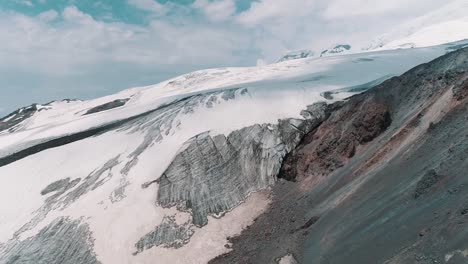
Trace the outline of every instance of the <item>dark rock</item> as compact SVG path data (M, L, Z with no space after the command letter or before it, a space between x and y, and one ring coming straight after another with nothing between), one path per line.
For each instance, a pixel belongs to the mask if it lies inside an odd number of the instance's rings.
M21 123L22 122L31 117L38 111L37 104L33 104L33 105L26 107L21 108L13 112L2 118L0 118L0 132L7 130L11 132L16 131L15 127Z
M419 181L417 184L416 189L414 194L414 198L416 199L421 196L428 193L430 190L430 188L437 184L443 177L441 175L437 174L435 170L429 170Z
M48 185L46 188L41 191L41 195L45 195L51 192L54 192L59 191L62 193L69 189L73 188L76 184L78 184L81 179L79 178L76 179L70 182L70 178L65 178L67 179L61 179Z
M119 107L120 107L126 104L126 102L130 100L131 99L125 98L127 99L117 99L111 102L106 103L92 108L87 111L84 115L86 115L104 111Z
M320 218L319 216L315 216L311 218L302 226L301 225L301 229L306 229L315 224Z
M391 123L391 117L387 106L382 103L377 103L369 100L365 101L356 101L339 110L333 112L329 118L317 129L305 135L303 143L310 143L302 147L297 149L287 156L280 172L280 177L290 180L294 180L297 176L304 177L324 175L329 173L344 165L347 161L355 155L357 147L371 141L383 132ZM361 111L355 109L355 108L363 109Z

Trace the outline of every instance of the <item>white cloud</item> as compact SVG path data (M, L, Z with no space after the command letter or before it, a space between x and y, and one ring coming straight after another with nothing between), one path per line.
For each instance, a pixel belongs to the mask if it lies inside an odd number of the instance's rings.
M57 11L53 10L48 10L50 11L46 11L39 14L38 17L41 20L45 22L49 22L55 20L58 16L59 15Z
M239 15L237 19L241 24L248 25L254 25L262 23L269 20L280 20L288 17L293 19L309 15L315 11L316 4L317 0L263 0L252 3L250 8Z
M171 64L198 65L202 67L210 65L237 64L244 58L236 57L234 54L250 48L247 38L236 30L215 25L201 24L189 18L154 20L147 27L114 22L99 21L73 6L64 9L59 16L63 19L57 19L58 14L53 11L47 11L35 17L31 17L19 14L4 13L0 14L0 48L1 65L36 72L59 75L81 72L86 71L87 65L95 65L105 63L122 63L151 66L156 70Z
M386 0L335 0L330 2L324 13L324 17L331 19L355 16L376 15L395 12L402 12L411 11L420 8L422 8L426 5L432 6L435 2L438 5L448 2L447 1L435 0L430 1L426 0L394 0L390 1Z
M230 18L235 13L236 9L234 0L217 0L213 1L205 0L196 0L192 5L193 7L198 9L202 11L207 18L213 21L224 21Z
M162 13L164 10L164 5L161 4L154 0L128 0L128 3L140 9L156 13Z
M15 0L16 3L24 5L31 7L33 6L33 4L31 0Z
M42 96L47 89L54 89L49 99L64 97L87 97L90 93L102 95L104 87L111 93L111 87L123 88L136 84L149 84L185 71L211 67L253 65L276 61L287 50L310 49L317 52L336 43L367 46L372 38L388 31L406 20L441 7L446 0L412 0L410 6L407 0L384 1L380 0L369 1L361 0L260 0L253 2L249 9L236 15L234 0L196 0L192 5L184 6L169 3L160 4L154 0L128 0L129 3L142 10L146 10L145 17L147 23L143 25L126 24L112 19L104 21L94 18L73 6L57 11L50 10L33 17L0 10L0 88L12 90L11 97L19 89L23 89L22 103L30 103L32 98L36 101L43 101ZM6 93L0 93L0 105L5 108L9 100L3 98ZM30 93L36 86L41 88L37 90L35 98ZM193 10L207 18L193 17ZM67 95L66 91L73 91L73 95ZM8 111L13 109L11 105L6 107ZM42 86L36 84L42 79Z

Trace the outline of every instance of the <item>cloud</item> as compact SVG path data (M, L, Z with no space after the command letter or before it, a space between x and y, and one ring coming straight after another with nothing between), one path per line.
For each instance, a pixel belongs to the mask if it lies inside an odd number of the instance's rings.
M37 18L42 21L45 22L50 22L56 19L59 15L57 11L53 10L49 10L44 12L43 12L38 15Z
M128 3L134 6L139 9L152 12L155 13L161 13L165 11L164 5L161 4L154 0L128 0Z
M308 49L318 52L336 43L347 43L353 46L367 46L374 37L390 31L395 25L442 6L446 0L383 1L349 0L255 0L247 10L237 13L234 0L196 0L191 4L183 6L170 1L161 4L154 0L126 0L134 7L142 11L145 23L140 25L121 22L112 14L113 8L105 9L113 19L96 18L74 6L43 12L33 17L9 10L0 10L0 88L0 105L9 111L18 106L36 101L41 102L64 97L76 97L87 98L104 94L135 85L148 85L191 70L213 67L259 65L275 61L286 51Z
M201 10L206 17L212 21L224 21L232 17L236 10L236 6L234 0L217 0L213 1L205 0L197 0L191 5L195 8Z
M60 75L84 72L87 66L102 63L122 63L146 65L158 68L170 64L192 64L201 67L212 65L233 64L239 64L243 58L236 57L235 53L241 53L250 48L248 37L235 29L214 24L211 25L197 21L190 17L159 20L151 20L148 26L143 26L114 22L98 21L88 14L84 13L74 6L68 6L60 14L52 10L42 13L35 17L31 17L16 13L0 13L0 41L2 45L0 52L2 59L1 65L34 72L41 72L45 74Z
M33 5L32 1L30 0L15 0L16 3L27 6L32 7Z
M237 18L238 22L245 25L254 25L262 23L269 20L280 20L286 18L292 18L290 19L298 18L309 15L315 11L316 0L263 0L252 3L250 8L240 14Z
M385 14L386 13L403 12L411 11L427 5L431 6L435 4L440 5L448 1L432 0L433 1L422 0L414 0L410 1L404 0L394 0L390 1L384 0L335 0L330 2L323 14L325 18L332 19L356 16L364 16Z

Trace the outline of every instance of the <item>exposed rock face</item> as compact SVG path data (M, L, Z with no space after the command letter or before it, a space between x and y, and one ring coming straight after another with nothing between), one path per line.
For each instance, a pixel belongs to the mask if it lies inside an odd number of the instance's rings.
M230 210L245 200L250 193L264 189L273 184L279 171L284 156L296 146L304 135L319 124L326 118L327 107L325 103L317 103L301 113L308 119L301 120L297 119L280 120L278 124L272 124L256 125L232 132L227 137L223 135L211 136L208 132L199 135L188 141L159 180L158 203L165 207L177 206L181 209L191 210L193 217L193 223L198 226L206 225L208 215L216 215Z
M33 104L33 105L26 107L21 108L11 113L5 117L0 119L0 132L7 130L14 131L16 126L36 113L38 109L36 104Z
M417 198L429 192L430 189L440 181L443 177L444 176L438 175L436 171L432 169L425 174L417 184L414 196L414 198Z
M70 181L70 178L65 178L67 179L62 179L54 182L48 185L46 188L41 191L41 195L46 195L52 192L58 192L61 194L68 190L72 188L77 184L78 184L81 179L79 178L76 179L72 181Z
M210 263L269 263L291 252L300 263L421 263L468 263L468 219L468 177L468 98L465 93L468 76L468 47L415 68L399 77L393 78L362 94L352 97L346 103L335 105L336 109L320 126L307 134L299 145L285 160L282 166L283 177L298 181L275 185L273 189L274 199L269 211L258 218L253 225L239 236L231 239L232 251L215 259Z
M0 245L0 262L8 264L46 264L55 263L74 264L78 263L95 264L99 263L96 258L96 254L92 251L93 241L88 226L82 223L78 220L72 220L65 218L59 218L43 229L36 235L23 241L16 241L2 248Z
M355 155L356 149L361 145L371 141L383 132L391 123L391 118L387 106L382 103L372 101L354 100L338 111L334 112L327 121L314 132L305 136L303 147L297 149L288 156L279 176L289 180L295 179L297 175L304 175L304 177L325 175L344 165L347 161ZM304 161L298 162L299 158Z
M337 54L344 53L350 50L351 48L351 46L347 44L338 44L333 47L322 51L320 55L320 57L335 55Z
M10 132L16 132L24 128L21 124L24 121L32 117L36 113L41 111L50 109L51 104L60 102L64 103L68 103L78 101L77 99L64 99L60 101L52 101L48 103L44 104L33 104L29 106L22 107L4 117L0 117L0 133L5 131Z
M280 62L292 60L305 58L314 56L314 54L312 51L308 50L299 50L301 51L296 51L290 52L286 54L277 61L278 62Z
M126 104L126 102L130 99L126 98L128 99L117 99L111 102L106 103L92 108L87 111L84 115L92 114L95 113L103 111L108 110L122 106Z

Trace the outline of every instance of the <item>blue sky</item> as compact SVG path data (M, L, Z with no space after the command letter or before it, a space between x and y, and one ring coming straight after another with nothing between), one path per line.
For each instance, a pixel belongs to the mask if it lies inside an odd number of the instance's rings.
M177 75L203 68L231 66L250 66L258 63L273 62L288 50L309 49L317 52L339 43L348 43L355 47L365 46L375 37L392 29L395 25L442 6L447 0L289 0L77 0L1 0L0 5L0 116L21 106L65 98L87 99L113 93L126 88L152 84Z

